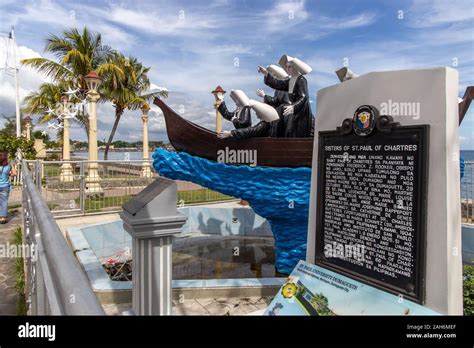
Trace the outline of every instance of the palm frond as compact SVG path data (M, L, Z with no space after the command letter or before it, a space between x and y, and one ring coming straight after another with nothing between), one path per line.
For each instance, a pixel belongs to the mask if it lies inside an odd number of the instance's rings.
M89 57L85 54L76 49L72 48L74 49L69 50L62 60L62 64L66 65L70 65L78 67L85 68L87 68L82 70L90 70L91 66L91 62Z
M141 97L147 99L145 100L150 101L152 100L156 97L162 97L167 98L168 96L168 90L160 90L162 91L158 91L146 93L146 92L141 94Z
M56 81L64 80L70 78L74 76L73 72L66 67L58 63L48 59L44 58L32 58L28 59L21 60L21 64L34 68L46 76L51 78Z

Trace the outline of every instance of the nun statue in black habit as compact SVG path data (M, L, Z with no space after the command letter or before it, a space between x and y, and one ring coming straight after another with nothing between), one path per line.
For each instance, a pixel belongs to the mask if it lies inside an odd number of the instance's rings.
M256 93L258 96L263 98L263 102L276 108L283 104L289 104L290 100L289 101L289 96L287 91L285 91L274 89L274 96L266 95L262 89L258 89ZM290 78L286 71L282 68L278 66L274 65L270 65L265 69L275 78L281 80L286 80Z
M223 99L218 107L218 110L224 118L232 122L236 129L245 128L251 126L251 112L249 106L245 106L249 99L242 90L231 90L230 96L236 104L237 108L232 112L228 110Z
M280 118L276 109L267 104L253 100L248 99L248 101L245 105L250 107L256 114L260 121L258 124L249 127L236 129L231 131L224 131L218 134L218 137L222 139L224 138L233 137L237 139L242 139L254 137L278 137Z
M312 71L311 67L299 59L284 54L279 61L280 66L284 67L291 78L285 80L281 80L276 78L269 73L267 69L259 67L258 71L266 76L264 80L266 85L274 89L288 92L289 98L289 103L278 106L277 110L284 122L284 137L310 137L312 121L312 116L309 99L307 81L304 75Z

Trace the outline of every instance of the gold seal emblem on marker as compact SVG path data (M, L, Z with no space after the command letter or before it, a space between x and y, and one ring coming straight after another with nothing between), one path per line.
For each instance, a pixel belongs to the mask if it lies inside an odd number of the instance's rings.
M297 287L295 284L291 283L286 283L282 288L282 296L285 298L289 298L293 297L296 293L297 291Z

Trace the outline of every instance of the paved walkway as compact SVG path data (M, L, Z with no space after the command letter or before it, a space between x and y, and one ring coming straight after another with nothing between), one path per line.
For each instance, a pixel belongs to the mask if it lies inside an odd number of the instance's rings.
M246 298L218 298L200 299L186 300L181 302L174 300L172 302L172 309L173 315L200 315L229 316L249 315L253 313L257 313L261 316L263 310L267 308L273 297L248 297ZM123 303L121 304L103 304L104 311L108 315L124 315L124 312L132 310L132 303Z
M7 257L2 257L5 255L0 255L0 315L16 315L17 300L18 298L17 292L15 288L15 274L14 270L15 264L15 258ZM13 216L9 216L9 223L0 225L0 244L6 248L9 242L12 245L13 233L17 226L21 225L21 217L18 209Z

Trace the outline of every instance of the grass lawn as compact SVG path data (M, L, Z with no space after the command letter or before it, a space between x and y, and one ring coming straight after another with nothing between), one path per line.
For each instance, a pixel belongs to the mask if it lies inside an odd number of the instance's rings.
M198 189L196 190L190 190L178 191L178 204L182 203L187 204L192 204L196 203L217 201L230 200L235 198L225 195L224 194L206 189Z
M178 191L177 203L180 205L200 203L205 202L220 201L233 199L234 198L223 194L205 189L198 189L196 190ZM84 206L86 212L98 212L106 208L111 208L115 207L119 208L133 197L132 195L121 195L123 196L100 197L87 197ZM75 201L79 206L79 197Z
M61 172L61 168L62 164L43 164L44 177L50 178L53 177L59 177L59 176ZM75 166L71 166L75 169L74 172L75 176L80 174L80 170L79 166L73 167Z

